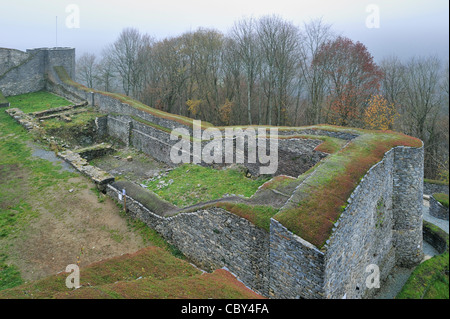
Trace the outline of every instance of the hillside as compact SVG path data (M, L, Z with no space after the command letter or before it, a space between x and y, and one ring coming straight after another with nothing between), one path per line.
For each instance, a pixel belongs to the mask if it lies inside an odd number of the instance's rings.
M161 248L153 247L148 247L132 254L127 254L92 264L80 270L80 281L81 287L77 289L68 289L65 284L68 273L61 273L33 282L27 283L11 289L0 291L0 298L19 298L42 299L48 298L65 299L138 299L142 298L155 299L176 299L180 298L201 299L209 298L220 299L254 299L262 297L248 289L226 270L220 269L210 273L204 273L186 261L177 258Z

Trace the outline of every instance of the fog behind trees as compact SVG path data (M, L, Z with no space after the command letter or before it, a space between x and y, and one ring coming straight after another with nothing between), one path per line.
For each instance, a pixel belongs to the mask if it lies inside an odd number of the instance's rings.
M394 130L420 138L425 143L425 177L448 179L448 138L449 70L448 63L435 56L418 56L404 61L395 55L385 56L378 65L364 44L335 33L332 26L319 19L296 25L274 14L255 19L244 18L235 22L226 34L214 29L201 28L158 41L134 28L125 28L114 42L105 47L101 55L85 53L77 60L77 81L89 87L106 91L123 93L157 109L206 121L218 125L257 125L298 126L320 124L331 124L363 128Z

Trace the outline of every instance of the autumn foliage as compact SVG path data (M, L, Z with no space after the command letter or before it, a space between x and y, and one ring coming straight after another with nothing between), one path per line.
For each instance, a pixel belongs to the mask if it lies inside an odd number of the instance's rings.
M345 126L361 126L361 120L364 114L364 106L368 99L374 94L378 93L380 86L380 82L383 74L364 45L359 42L354 43L352 40L344 37L339 37L334 40L324 43L319 50L312 63L320 68L327 76L329 84L331 88L329 99L328 120L329 124L333 124Z
M389 104L387 100L383 96L379 95L373 95L370 99L366 110L364 116L364 122L365 126L369 129L386 130L391 129L393 125L395 120L396 112L394 104Z

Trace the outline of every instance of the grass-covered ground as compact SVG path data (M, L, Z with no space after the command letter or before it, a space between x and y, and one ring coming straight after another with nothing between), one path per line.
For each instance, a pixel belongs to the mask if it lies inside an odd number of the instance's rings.
M71 103L65 99L61 97L46 91L40 91L38 92L30 93L7 97L12 107L19 107L23 112L28 113L41 111L58 107L71 105Z
M1 109L0 114L0 290L12 287L30 279L39 277L61 268L65 264L74 261L81 248L87 246L82 259L86 262L98 260L95 256L112 257L108 250L97 252L92 247L99 244L106 245L116 244L116 248L109 250L115 253L132 251L144 246L144 239L150 245L153 238L159 239L137 223L129 222L120 215L120 208L110 201L95 193L93 185L86 179L75 173L63 170L61 165L33 156L30 145L33 141L30 134ZM30 112L66 105L68 101L47 92L37 92L30 94L10 97L11 105ZM114 222L105 222L105 217ZM103 209L108 212L102 215Z
M396 297L396 299L449 299L449 235L437 226L428 222L424 222L424 228L426 227L430 233L433 233L435 238L440 238L440 242L444 244L446 248L444 252L425 261L416 267L402 289Z
M247 198L252 196L262 184L263 184L269 179L265 178L254 179L246 177L242 170L236 169L214 169L192 164L185 164L174 169L164 176L150 180L146 182L148 189L152 191L167 201L179 207L184 207L208 201L219 199L225 196L240 195Z

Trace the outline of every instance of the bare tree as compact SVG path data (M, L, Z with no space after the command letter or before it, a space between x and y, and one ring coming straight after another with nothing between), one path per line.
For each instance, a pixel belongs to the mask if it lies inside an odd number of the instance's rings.
M103 55L100 61L96 66L96 76L95 78L98 85L100 87L105 91L109 92L113 91L114 87L113 83L116 76L113 63L111 59L108 55L104 54Z
M315 124L322 123L322 109L326 95L328 90L327 75L325 71L327 67L324 60L321 65L319 65L312 63L322 45L329 41L335 40L335 35L331 30L332 25L323 23L322 19L317 19L304 24L302 35L303 35L300 51L302 62L300 66L301 73L306 85L308 103L306 113L306 124Z
M181 105L180 100L184 86L188 76L187 69L187 62L182 52L182 39L178 37L176 38L165 39L154 44L152 51L152 79L149 83L151 90L158 95L157 101L164 104L164 109L170 112L174 112L174 107L178 102L179 108L178 112L181 112Z
M285 122L285 118L281 114L286 108L288 103L288 99L297 64L299 59L298 55L299 47L299 31L297 27L291 23L283 20L279 17L275 15L261 17L258 22L257 31L261 45L262 69L264 77L265 89L267 100L266 123L272 126L273 108L276 104L276 124L281 125Z
M415 57L411 59L406 63L406 68L403 77L405 92L403 99L402 108L404 113L402 118L403 128L405 133L419 138L424 142L425 150L425 176L434 177L436 170L436 158L438 157L439 147L438 148L441 133L438 127L438 123L442 115L443 106L443 102L440 85L442 73L440 60L437 57L431 56L429 57Z
M412 58L406 65L406 69L403 76L403 80L405 93L403 106L406 112L408 119L408 133L409 133L423 140L426 140L426 132L429 122L441 104L441 97L438 93L440 81L440 61L435 57L428 57L426 58L421 57L417 58Z
M110 58L114 66L122 81L122 87L126 95L137 97L140 84L144 73L143 66L143 61L145 61L145 51L149 46L150 40L148 36L142 35L140 33L137 29L131 28L125 28L114 43L107 48L107 54Z
M89 53L84 53L77 61L76 65L77 69L76 71L76 75L80 82L90 88L94 88L94 82L96 75L96 55Z
M234 47L242 64L246 76L247 92L247 110L248 124L252 125L252 96L260 60L260 45L258 41L256 30L256 22L251 18L247 19L243 19L236 22L232 28L229 36L233 39L235 45Z
M373 58L364 45L359 42L354 43L350 38L339 37L332 41L329 41L321 46L315 57L313 62L325 72L330 82L331 86L329 113L328 121L333 124L348 126L346 125L361 126L361 118L368 100L372 95L378 93L379 88L382 75L381 69L374 63Z
M383 59L380 64L381 69L383 73L382 83L381 88L382 93L389 103L396 105L400 103L405 92L405 84L403 80L405 71L405 67L404 65L397 56L390 56Z

